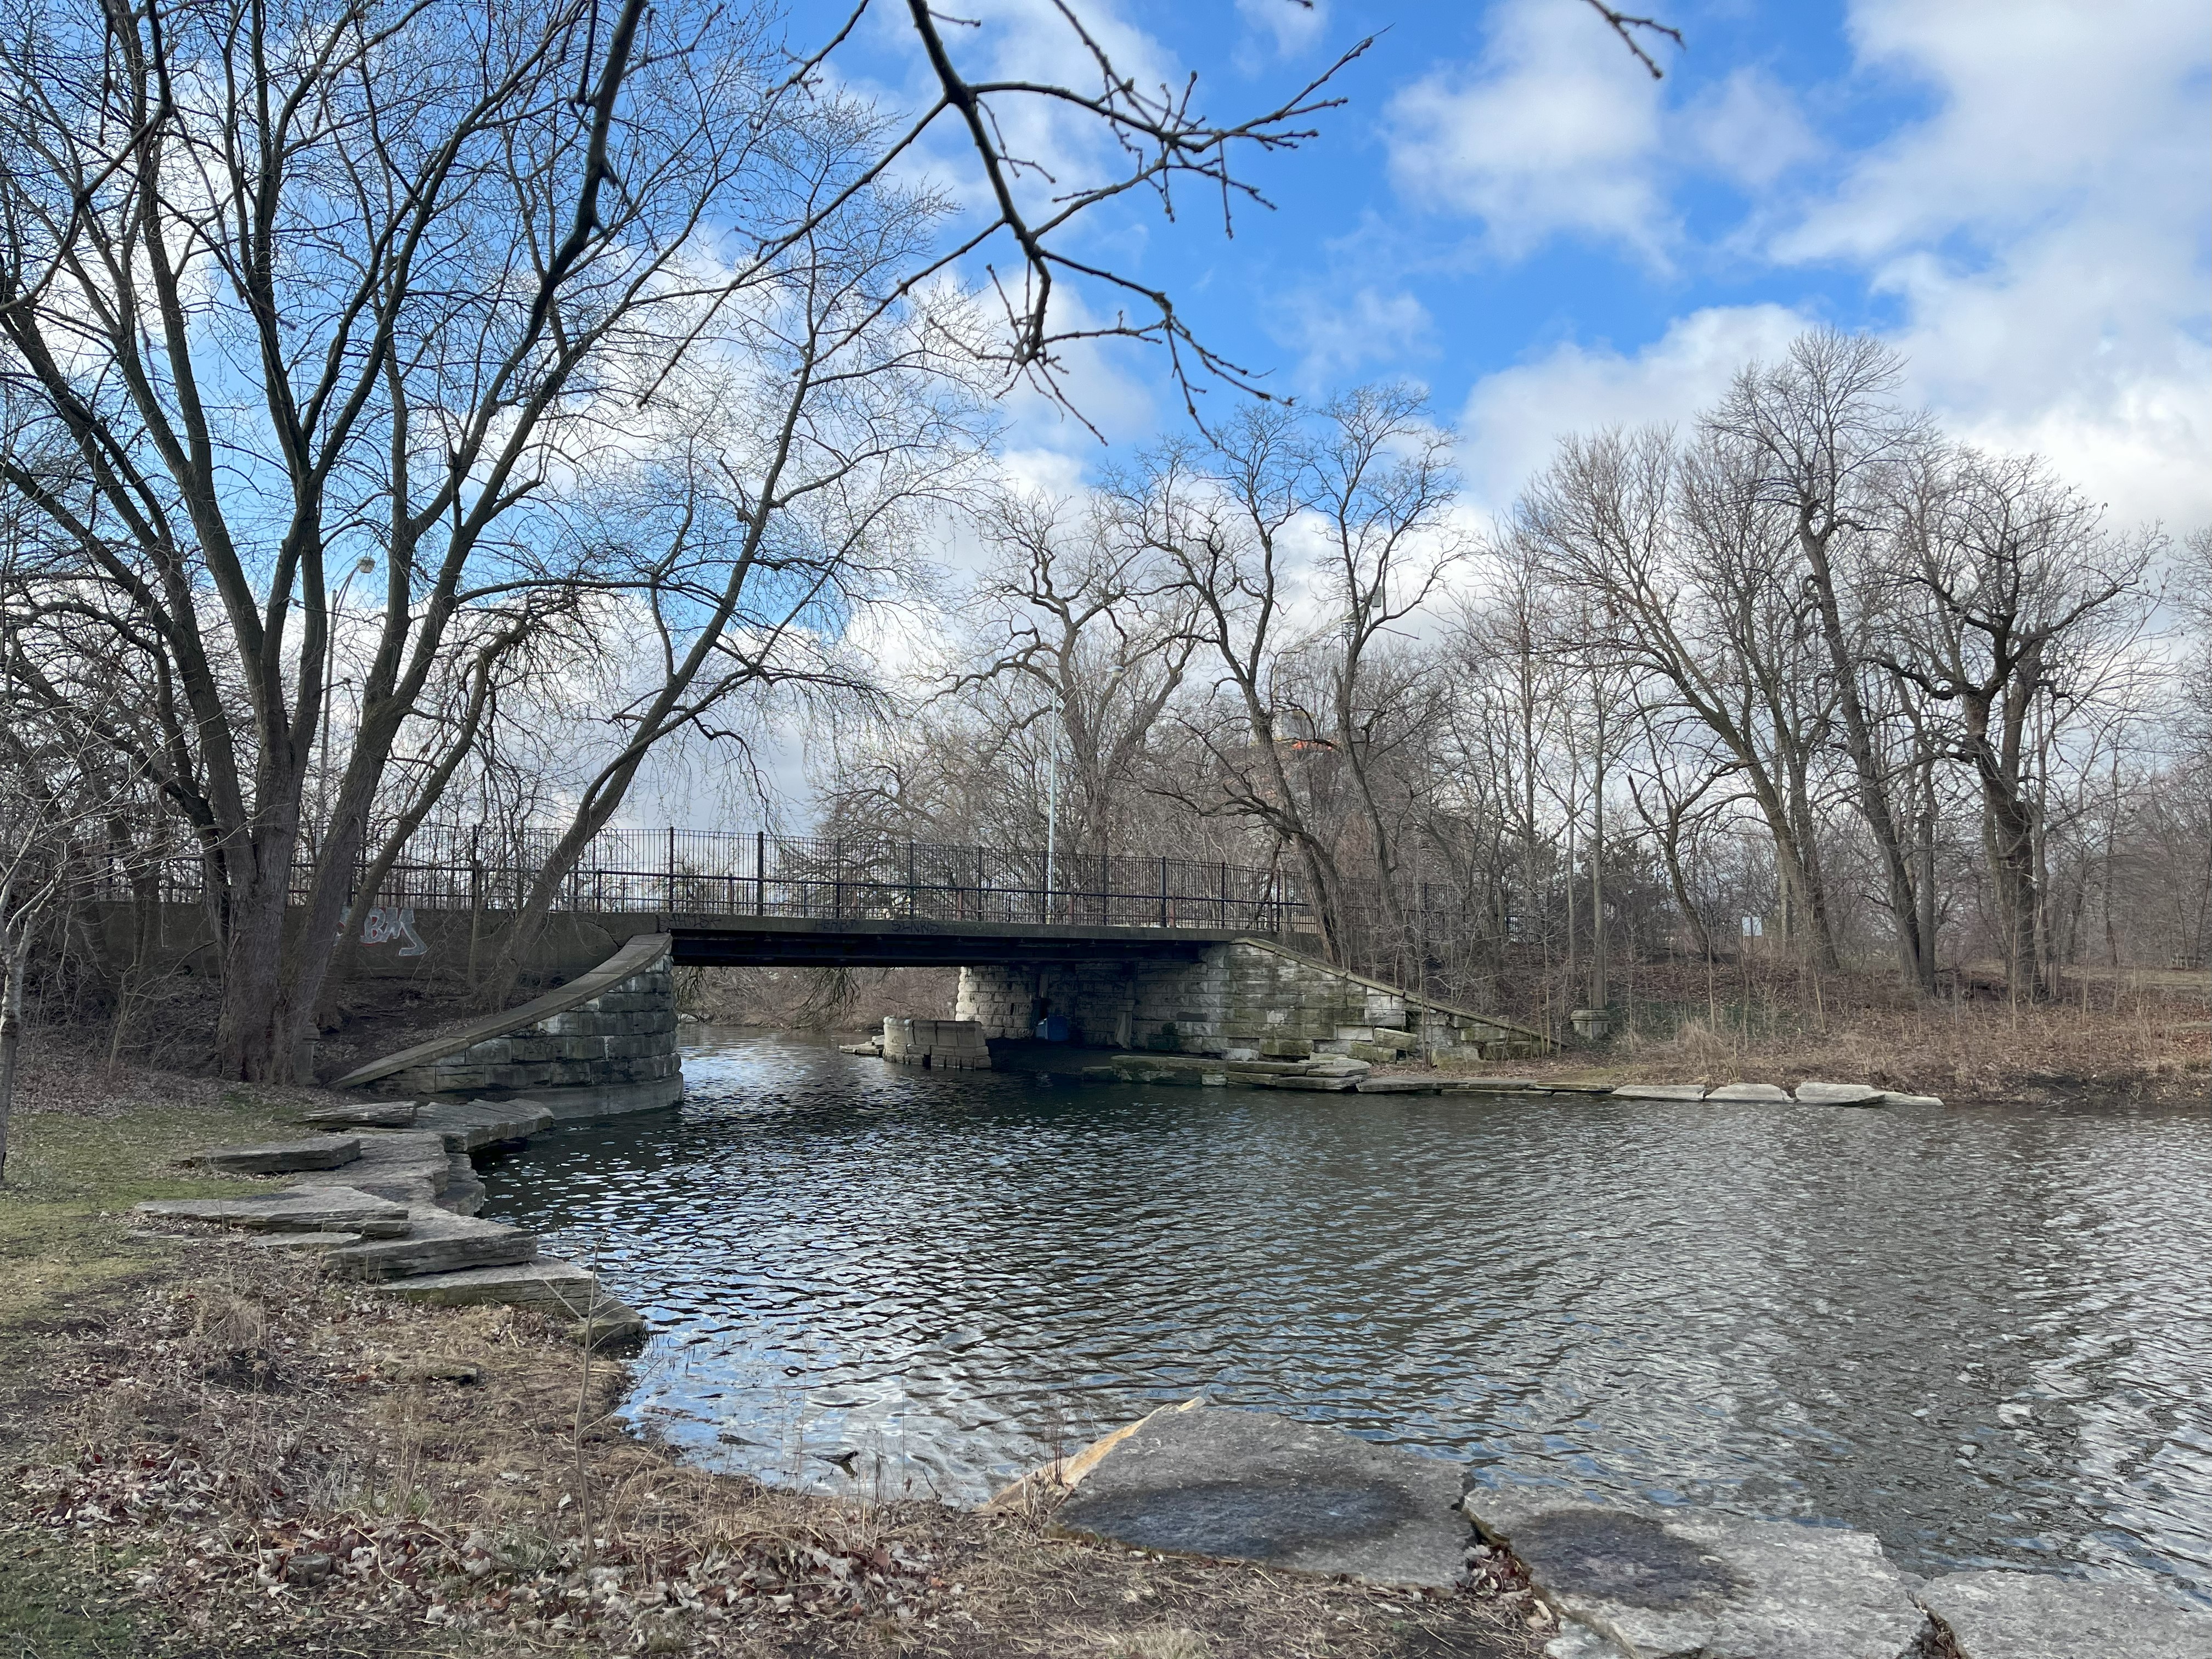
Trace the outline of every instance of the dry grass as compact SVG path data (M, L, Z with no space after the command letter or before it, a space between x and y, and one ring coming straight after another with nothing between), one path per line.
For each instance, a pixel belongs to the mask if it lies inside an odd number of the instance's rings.
M1628 1028L1603 1047L1577 1045L1547 1057L1453 1067L1462 1072L1593 1082L1771 1083L1790 1087L1808 1079L1863 1082L1963 1102L2031 1102L2054 1097L2183 1103L2204 1100L2212 1087L2212 1022L2208 1022L2205 975L2129 973L2070 979L2065 1001L2014 1005L1987 992L1914 1005L1896 995L1886 981L1830 980L1814 988L1796 982L1717 983L1707 995L1694 976L1679 975L1652 988L1668 997L1633 1005Z

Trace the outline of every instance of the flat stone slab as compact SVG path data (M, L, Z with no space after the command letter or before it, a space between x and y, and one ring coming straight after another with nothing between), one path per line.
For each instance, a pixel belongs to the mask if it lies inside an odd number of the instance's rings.
M334 1127L406 1128L413 1125L418 1108L411 1099L370 1103L349 1103L321 1109L305 1114L300 1120L303 1124Z
M1492 1078L1455 1078L1438 1086L1441 1092L1512 1093L1534 1094L1551 1092L1549 1085L1533 1079Z
M320 1184L323 1180L339 1182L362 1191L408 1205L428 1202L444 1193L451 1179L451 1161L441 1133L432 1132L368 1132L359 1136L360 1155L341 1175L319 1177L311 1173L300 1185Z
M1359 1079L1355 1085L1356 1091L1374 1094L1437 1094L1442 1087L1437 1082L1415 1078L1388 1077Z
M280 1232L356 1232L370 1237L402 1236L411 1224L405 1205L343 1186L333 1185L307 1189L296 1187L280 1193L231 1199L150 1200L136 1206L136 1213L147 1216L205 1221L247 1231Z
M430 1204L418 1203L409 1206L410 1230L404 1236L363 1243L328 1252L324 1259L331 1272L348 1278L382 1281L476 1267L511 1266L532 1261L537 1254L538 1238L527 1231L475 1218L452 1214Z
M1705 1099L1707 1092L1702 1085L1676 1085L1646 1084L1629 1084L1614 1088L1611 1092L1613 1098L1695 1103Z
M1801 1103L1848 1107L1873 1107L1885 1104L1887 1092L1865 1085L1808 1081L1799 1084L1794 1097Z
M249 1248L327 1251L361 1243L367 1236L358 1231L277 1231L262 1233L247 1241Z
M213 1170L228 1174L260 1175L334 1170L356 1160L362 1148L359 1137L328 1133L283 1143L210 1148L189 1161Z
M1942 1576L1922 1587L1920 1603L1948 1628L1963 1659L2203 1659L2212 1653L2212 1613L2186 1606L2149 1586L2112 1581L2094 1581L2012 1571L1979 1571Z
M1710 1090L1705 1097L1711 1102L1759 1103L1788 1103L1793 1098L1788 1091L1777 1085L1767 1084L1735 1083Z
M1448 1588L1462 1575L1471 1535L1465 1520L1454 1512L1461 1480L1455 1466L1271 1413L1195 1406L1156 1413L1101 1457L1054 1519L1062 1530L1152 1551L1249 1560L1303 1571L1349 1575L1378 1583Z
M496 1304L518 1306L579 1322L579 1332L594 1346L644 1335L647 1325L639 1312L605 1292L590 1272L574 1262L547 1258L520 1265L475 1268L411 1277L379 1285L378 1291L410 1302L446 1306Z
M480 1100L465 1103L426 1102L419 1109L413 1127L441 1134L448 1152L467 1154L501 1142L525 1139L550 1127L554 1117L550 1109L532 1101L490 1102Z
M1279 1089L1328 1091L1348 1091L1355 1089L1359 1080L1356 1074L1334 1075L1309 1075L1248 1076L1236 1079L1248 1086Z
M1884 1096L1884 1104L1887 1106L1942 1108L1945 1103L1942 1097L1887 1091Z
M1668 1510L1510 1489L1469 1492L1465 1507L1486 1539L1508 1547L1528 1571L1534 1588L1565 1622L1561 1635L1546 1650L1556 1659L1653 1659L1656 1656L1698 1656L1700 1659L1901 1659L1916 1650L1926 1622L1906 1580L1869 1534L1796 1523L1738 1519L1707 1510Z

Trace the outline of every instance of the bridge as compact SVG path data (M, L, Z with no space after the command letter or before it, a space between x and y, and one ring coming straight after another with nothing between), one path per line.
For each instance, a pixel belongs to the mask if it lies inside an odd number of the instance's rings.
M1168 855L1048 858L1036 852L891 841L668 830L603 834L560 884L553 911L526 957L531 980L548 988L534 1000L351 1072L337 1082L431 1094L528 1095L581 1112L665 1104L680 1094L674 971L678 967L952 967L961 970L955 1014L994 1039L1028 1036L1046 1015L1058 1016L1079 1044L1269 1059L1336 1053L1376 1060L1405 1052L1498 1056L1541 1047L1538 1032L1322 961L1307 899L1286 872ZM349 973L419 981L426 993L458 994L496 953L551 848L551 830L492 838L478 827L422 830L372 896L357 895L348 921ZM196 861L179 860L125 887L139 904L153 896L189 935L206 925ZM1421 916L1431 901L1425 888L1412 896Z

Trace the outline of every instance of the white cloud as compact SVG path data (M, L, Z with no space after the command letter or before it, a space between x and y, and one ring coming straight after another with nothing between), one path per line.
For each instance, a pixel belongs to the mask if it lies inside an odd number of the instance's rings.
M1803 118L1790 90L1758 69L1741 69L1694 100L1679 117L1692 149L1714 170L1743 185L1758 188L1768 185L1787 171L1820 155L1822 146Z
M1551 0L1509 0L1496 10L1491 40L1477 68L1438 70L1403 89L1392 101L1387 119L1392 171L1400 194L1417 204L1480 217L1492 247L1505 257L1519 257L1557 233L1580 233L1625 244L1656 263L1672 234L1672 217L1655 175L1662 137L1659 86L1624 52L1612 49L1586 9Z
M1300 349L1299 382L1310 391L1357 379L1370 364L1401 362L1431 350L1432 318L1425 307L1411 293L1364 285L1349 293L1308 289L1290 295L1271 331L1279 340Z
M1269 40L1277 56L1289 58L1306 49L1320 36L1328 20L1328 0L1237 0L1237 13L1249 30Z
M1732 376L1749 360L1778 356L1812 320L1784 307L1711 307L1676 320L1659 340L1634 354L1566 343L1531 362L1486 377L1473 388L1462 416L1460 458L1472 505L1480 511L1502 514L1532 474L1547 463L1563 435L1617 426L1686 422L1723 393Z
M2174 3L2079 4L2074 0L1858 0L1848 21L1861 72L1896 76L1927 86L1939 100L1936 112L1864 153L1832 197L1811 207L1799 228L1776 246L1782 258L1875 258L1897 248L1973 231L1997 234L2045 222L2083 204L2135 203L2202 220L2207 172L2204 120L2208 39L2200 7Z

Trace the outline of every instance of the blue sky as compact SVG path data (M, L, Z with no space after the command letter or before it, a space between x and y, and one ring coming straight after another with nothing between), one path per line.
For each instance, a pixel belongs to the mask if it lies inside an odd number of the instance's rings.
M1498 508L1564 430L1689 415L1741 364L1816 320L1877 331L1907 355L1913 391L1975 441L2044 452L2128 520L2157 518L2179 529L2212 520L2212 13L2197 0L2052 3L1865 0L1841 5L1653 1L1687 39L1655 84L1580 0L1503 0L1489 5L1294 0L1084 0L1079 10L1127 62L1163 79L1195 70L1214 113L1256 112L1367 33L1379 35L1310 145L1249 167L1278 209L1241 212L1233 240L1197 198L1176 225L1137 204L1099 214L1081 248L1170 289L1209 343L1308 397L1364 379L1408 376L1429 386L1438 420L1458 429L1473 505ZM951 9L981 23L954 36L975 70L1073 75L1072 42L1046 0L984 0ZM1118 348L1075 355L1076 395L1118 447L1178 420L1154 358ZM1040 478L1072 483L1104 459L1081 429L1017 399L1013 463ZM896 102L920 87L899 7L839 60L846 76ZM1015 135L1068 179L1103 163L1081 130L1037 120ZM938 153L957 189L964 170L950 131Z

